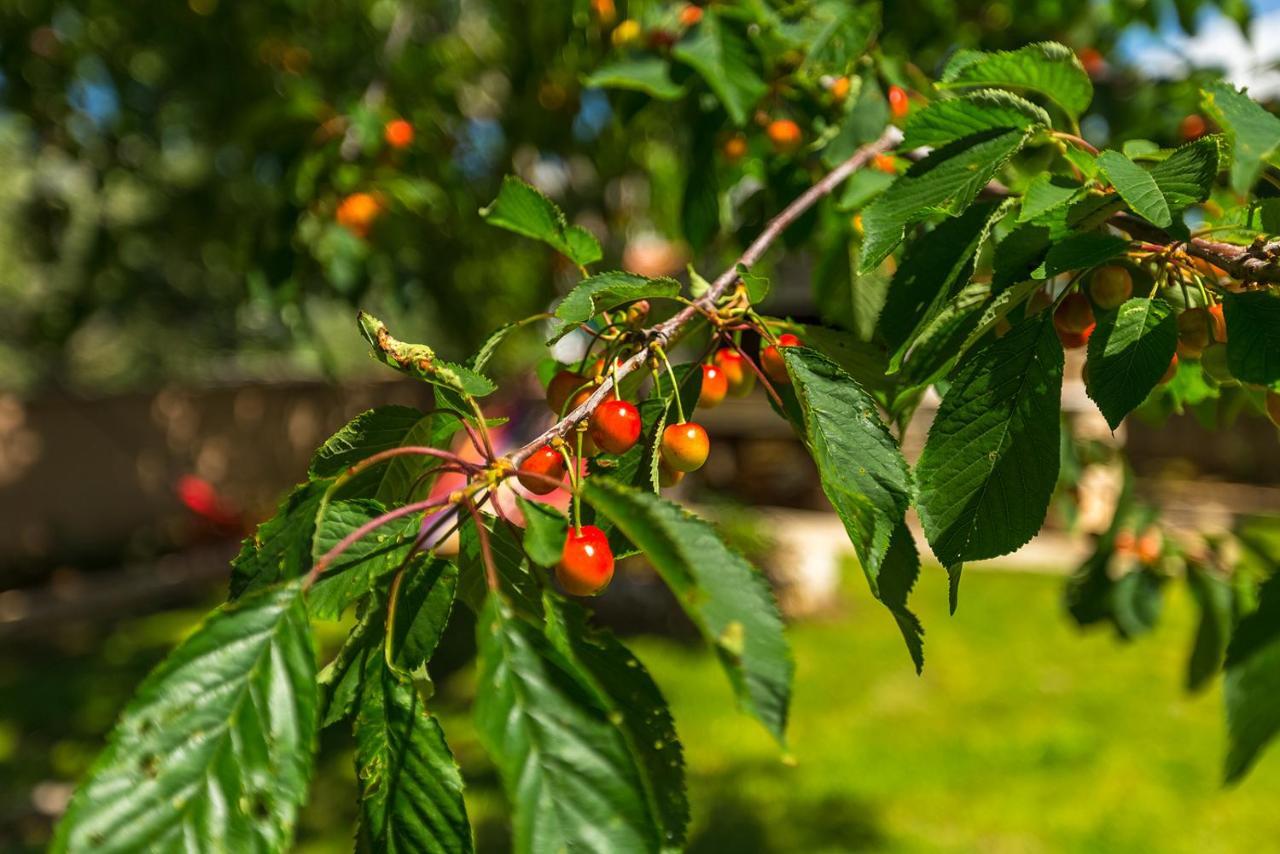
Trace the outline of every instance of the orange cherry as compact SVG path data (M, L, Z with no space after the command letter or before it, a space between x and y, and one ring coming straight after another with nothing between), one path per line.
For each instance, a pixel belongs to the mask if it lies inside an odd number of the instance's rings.
M898 119L904 118L908 114L910 107L909 98L905 90L896 85L891 85L888 90L887 94L891 112L893 118Z
M705 429L695 422L668 425L663 432L660 449L661 461L674 471L685 472L693 471L701 467L705 462L709 453L709 439Z
M697 405L702 408L713 408L721 404L727 395L729 388L729 383L725 372L715 364L703 364L701 389Z
M714 358L715 364L724 375L728 386L728 393L735 397L743 397L749 394L754 387L756 378L755 374L744 356L735 349L729 348L722 348L717 351Z
M769 378L778 384L789 384L790 380L779 348L799 346L803 343L795 334L785 333L778 337L776 345L772 344L767 346L763 351L760 358L761 366Z
M587 384L588 380L580 374L566 370L562 370L553 376L547 387L547 399L550 409L558 415L565 411L565 406L581 387Z
M800 147L803 140L802 132L797 123L789 119L773 120L767 127L766 132L776 152L782 154L793 152Z

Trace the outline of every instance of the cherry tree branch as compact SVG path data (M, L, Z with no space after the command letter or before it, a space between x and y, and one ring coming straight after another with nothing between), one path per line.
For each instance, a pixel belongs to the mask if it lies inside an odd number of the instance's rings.
M685 327L702 314L714 311L716 302L727 293L739 278L738 266L749 268L758 262L784 231L821 199L829 194L849 177L879 155L895 148L903 138L899 128L890 125L876 140L861 147L850 157L809 188L775 216L735 262L715 279L705 294L667 320L643 331L648 344L616 367L595 390L587 400L567 414L539 436L506 457L516 467L532 453L555 438L564 438L609 395L615 384L631 373L643 367L655 348L664 347Z
M1118 213L1109 222L1137 239L1165 246L1177 244L1187 254L1214 264L1239 281L1250 282L1280 283L1280 240L1268 241L1260 237L1247 246L1210 240L1202 237L1193 237L1185 242L1170 236L1163 230L1127 213Z

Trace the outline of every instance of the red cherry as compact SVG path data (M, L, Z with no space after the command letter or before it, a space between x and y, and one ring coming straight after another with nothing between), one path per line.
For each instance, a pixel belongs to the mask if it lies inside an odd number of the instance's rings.
M1166 371L1162 376L1158 383L1162 385L1166 384L1172 380L1177 373L1179 361L1177 354L1175 353Z
M690 422L666 426L663 432L660 451L662 462L675 471L686 472L693 471L701 467L705 462L709 453L709 439L705 430L700 424Z
M762 367L771 380L778 384L789 384L790 380L779 348L799 346L803 343L795 334L785 333L778 337L776 345L768 345L761 354L760 362Z
M749 394L755 386L755 374L746 361L745 357L736 350L731 348L722 348L716 352L714 359L716 365L724 375L728 386L728 393L735 397L743 397Z
M578 389L588 382L581 374L566 370L561 370L552 378L547 387L547 399L549 407L558 415L565 411L565 405Z
M1054 312L1053 322L1056 330L1060 333L1080 334L1085 333L1087 338L1086 329L1092 330L1095 320L1090 302L1082 293L1074 292L1065 297Z
M1069 332L1055 329L1062 345L1066 349L1075 349L1085 346L1095 327L1091 325L1082 332Z
M702 368L702 378L701 389L698 401L698 406L709 409L718 406L725 398L729 389L729 383L724 371L716 365L704 364Z
M905 90L898 86L893 85L888 88L888 99L892 115L896 119L900 119L906 116L910 107L909 98Z
M563 479L566 473L564 459L560 452L548 445L544 445L532 453L519 467L518 480L524 488L537 495L544 495L558 488L556 484L544 479L549 478L559 481ZM526 478L526 474L536 475Z
M685 472L672 469L666 464L665 460L660 459L659 464L659 485L663 488L668 488L676 485L685 477Z
M414 128L412 124L401 118L390 120L384 127L384 139L393 148L402 149L412 144L414 137Z
M630 402L616 399L606 401L596 408L591 417L589 427L589 435L597 447L609 453L622 454L634 446L640 436L642 424L638 409Z
M576 530L570 526L562 552L562 557L555 570L557 580L562 588L572 596L593 596L604 590L611 580L614 570L614 558L608 543L607 536L598 527L587 525Z

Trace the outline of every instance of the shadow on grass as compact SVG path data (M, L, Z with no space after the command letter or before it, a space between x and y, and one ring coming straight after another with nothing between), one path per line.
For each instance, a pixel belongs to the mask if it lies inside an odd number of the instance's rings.
M790 854L794 852L858 852L884 849L887 838L881 822L871 804L833 792L811 801L797 799L784 804L762 805L757 794L744 791L743 780L778 772L776 763L739 764L715 776L690 779L690 796L694 819L685 848L688 854ZM472 815L477 853L492 854L512 851L511 827L497 774L491 773L468 778L468 791L473 795L481 793L505 805L501 814Z
M870 804L843 794L831 793L813 800L793 799L784 804L771 806L760 803L759 795L744 791L743 779L778 773L777 763L753 763L735 766L721 774L691 781L691 798L696 821L686 848L689 854L707 854L730 851L740 854L779 854L785 852L864 851L883 848L886 837L878 816Z

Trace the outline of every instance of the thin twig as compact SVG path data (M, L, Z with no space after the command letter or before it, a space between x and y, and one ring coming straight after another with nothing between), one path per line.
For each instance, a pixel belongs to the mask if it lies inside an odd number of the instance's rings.
M615 383L645 365L653 348L665 346L690 322L704 312L714 312L716 303L739 279L738 267L749 268L758 262L784 231L821 199L829 194L855 172L862 168L876 156L894 148L902 139L902 131L890 125L878 139L861 147L850 157L805 191L769 222L764 229L732 265L717 277L704 295L667 320L645 330L645 338L648 344L623 362L600 384L587 400L568 413L540 436L507 456L516 467L532 453L555 438L567 436L577 423L586 417L606 399Z

